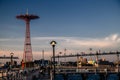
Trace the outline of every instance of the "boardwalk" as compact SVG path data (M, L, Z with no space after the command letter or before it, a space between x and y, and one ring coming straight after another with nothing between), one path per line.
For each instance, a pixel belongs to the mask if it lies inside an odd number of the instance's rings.
M24 73L26 72L22 73L18 71L8 71L10 72L2 71L0 73L0 80L50 80L50 75L49 77L48 73L45 72L44 76L43 74L40 74L39 70L37 70L28 72Z
M57 68L59 67L56 67L56 76L55 80L70 80L69 78L69 77L72 78L71 80L88 80L87 78L91 77L90 76L90 75L100 77L100 80L109 80L105 78L108 78L108 76L115 76L115 77L120 79L120 72L117 72L119 71L120 69L116 67L102 67L84 66L80 68L69 66L70 67L66 66L68 67L64 66L60 66L62 67ZM0 72L0 80L53 80L50 78L54 75L51 74L51 76L47 73L49 72L46 68L45 72L44 69L42 74L41 69L37 68L39 69L35 69L26 71L27 72L20 70L22 71L15 69L11 71L3 70ZM72 79L75 77L78 77L78 79ZM73 78L71 77L72 75L73 77ZM119 70L116 70L118 69L119 69ZM64 79L61 79L62 78Z

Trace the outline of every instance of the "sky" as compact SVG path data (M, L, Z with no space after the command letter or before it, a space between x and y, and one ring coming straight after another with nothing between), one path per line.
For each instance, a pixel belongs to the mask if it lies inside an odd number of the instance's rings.
M16 19L16 16L22 14L26 14L28 8L28 13L31 14L37 15L41 18L34 20L32 20L30 24L31 30L31 35L32 51L34 59L41 59L42 57L42 50L46 51L45 52L45 58L48 59L52 56L52 48L50 44L50 41L54 40L57 42L56 47L56 55L60 54L58 53L60 52L64 53L64 49L67 49L66 53L69 55L70 54L74 54L83 52L90 53L89 48L92 48L92 52L97 52L95 51L101 50L101 52L103 52L108 51L106 52L115 51L120 51L120 1L118 0L0 0L0 56L4 55L9 56L11 52L13 52L15 56L19 56L20 59L22 59L24 46L25 32L25 22L21 20Z

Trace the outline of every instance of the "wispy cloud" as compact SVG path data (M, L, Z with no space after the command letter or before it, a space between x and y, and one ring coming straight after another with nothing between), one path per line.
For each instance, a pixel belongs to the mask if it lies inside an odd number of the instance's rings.
M73 37L32 37L32 45L33 53L39 53L42 49L43 51L43 49L47 51L48 54L51 50L50 41L52 40L56 40L57 44L56 46L57 52L58 52L64 49L65 48L66 48L70 51L72 52L76 52L76 50L79 51L77 50L83 51L89 49L87 48L92 48L97 50L99 49L108 50L106 51L111 51L111 49L114 50L118 50L120 46L117 44L120 44L120 35L118 34L114 34L101 38L89 38ZM24 52L20 50L23 50L24 46L24 39L20 38L21 39L0 39L0 48L4 50L9 50L11 51L13 50Z
M105 47L114 46L120 42L120 38L118 34L114 34L107 37L103 38L76 38L78 39L74 38L73 38L68 41L65 41L72 44L80 45L81 46L85 46L98 47Z
M91 47L89 46L94 47L101 47L99 48L104 47L116 46L119 42L120 44L120 36L117 34L112 34L112 35L102 38L87 38L73 37L34 37L33 39L33 43L35 40L37 44L38 40L40 44L41 43L47 42L48 43L47 41L56 40L60 46L65 45L63 46L67 45L66 46L68 45L72 47L80 46L87 47Z
M110 41L115 41L116 43L116 41L119 42L120 42L120 35L118 34L115 34L111 35L105 38L105 40Z

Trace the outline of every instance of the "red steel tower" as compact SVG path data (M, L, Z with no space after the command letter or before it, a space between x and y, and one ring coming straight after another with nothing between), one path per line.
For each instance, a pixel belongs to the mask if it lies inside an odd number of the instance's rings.
M29 15L28 13L24 15L20 15L16 16L17 19L21 19L25 21L26 23L26 31L25 36L24 49L23 58L23 62L26 62L24 63L28 62L32 62L33 60L32 49L31 44L30 31L30 20L36 19L40 17L35 15Z

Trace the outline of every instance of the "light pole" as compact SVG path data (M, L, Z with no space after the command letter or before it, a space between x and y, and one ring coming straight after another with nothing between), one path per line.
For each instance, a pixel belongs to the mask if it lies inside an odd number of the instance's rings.
M59 67L59 56L60 56L58 52L58 63L57 63Z
M55 80L55 45L57 44L56 41L51 41L50 43L53 48L53 80Z
M77 70L79 67L79 54L77 52Z
M92 61L91 53L92 55L92 48L89 48L90 52L90 57Z
M44 64L44 50L42 50L42 66L46 66Z
M119 52L117 50L117 68L119 74Z
M10 53L11 59L11 64L10 64L12 68L13 62L13 57L14 53Z
M98 59L98 50L96 53L96 61L98 66L97 67L99 66Z
M64 50L65 62L65 67L66 65L66 49L67 51L66 47Z
M59 58L61 53L62 55L62 52L59 52L58 55L58 63L60 66L60 59Z

